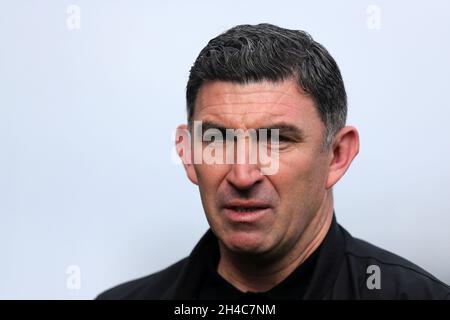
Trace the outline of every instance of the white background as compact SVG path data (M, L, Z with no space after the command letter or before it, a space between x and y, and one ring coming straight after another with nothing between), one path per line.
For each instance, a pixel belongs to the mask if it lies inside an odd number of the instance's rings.
M346 175L335 188L337 220L353 234L415 262L445 282L450 283L450 125L449 87L450 64L450 3L446 1L232 1L105 1L1 1L0 7L0 298L36 298L89 299L110 286L157 271L187 255L207 228L197 189L185 177L182 167L171 160L173 128L185 120L185 89L189 67L208 40L236 24L268 22L289 28L305 30L329 49L341 68L349 98L349 122L360 130L361 152ZM68 29L66 9L74 3L81 9L81 29ZM81 272L80 289L67 288L67 267L77 265ZM380 29L371 29L367 22L372 16L368 5L377 5L380 10Z

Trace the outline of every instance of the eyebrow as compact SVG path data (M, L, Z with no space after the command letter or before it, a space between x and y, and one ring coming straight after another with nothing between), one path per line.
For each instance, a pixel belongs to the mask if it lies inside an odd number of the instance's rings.
M279 130L279 136L287 136L292 139L296 141L304 141L306 136L305 131L299 128L294 125L283 122L279 122L266 127L250 128L259 131L260 129L264 129L270 132L270 130L275 129ZM225 135L227 129L236 130L240 128L228 128L216 122L207 120L208 121L202 121L201 127L203 132L201 134L206 131L210 129L214 129L218 130Z

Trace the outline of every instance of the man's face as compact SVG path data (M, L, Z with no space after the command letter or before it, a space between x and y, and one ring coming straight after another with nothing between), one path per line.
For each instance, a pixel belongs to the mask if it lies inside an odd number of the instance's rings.
M192 164L187 170L189 178L199 186L203 206L210 226L223 245L235 252L276 255L290 249L298 240L309 223L320 210L325 198L330 156L330 152L322 149L325 128L315 108L313 100L302 91L294 80L287 80L283 82L272 83L266 82L241 85L228 82L215 81L202 84L198 94L192 122L197 121L214 123L223 128L238 129L279 128L279 149L277 153L279 164L277 172L271 175L262 175L258 164L246 162L242 164Z

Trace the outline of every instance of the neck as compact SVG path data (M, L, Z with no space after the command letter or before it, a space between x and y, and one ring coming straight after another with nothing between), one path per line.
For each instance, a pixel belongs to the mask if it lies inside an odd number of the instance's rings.
M270 290L286 278L299 266L319 247L326 235L332 222L333 212L333 204L331 190L325 197L323 204L310 222L305 228L300 237L288 251L283 255L272 258L248 256L231 252L219 241L220 255L221 255L218 267L218 273L231 284L242 291L262 292Z

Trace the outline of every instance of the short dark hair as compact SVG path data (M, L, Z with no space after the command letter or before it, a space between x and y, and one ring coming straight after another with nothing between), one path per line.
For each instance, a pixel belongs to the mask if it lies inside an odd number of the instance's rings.
M336 133L345 125L347 112L347 99L343 80L339 69L334 59L322 45L312 39L310 35L304 31L287 29L265 23L256 25L237 25L209 41L206 47L202 49L190 71L186 94L188 121L191 124L198 92L204 81L228 81L243 84L252 82L269 81L277 82L293 77L298 80L299 85L313 100L326 129L324 143L328 147Z

